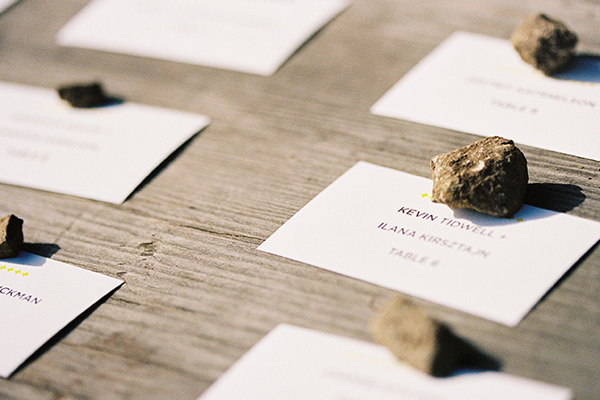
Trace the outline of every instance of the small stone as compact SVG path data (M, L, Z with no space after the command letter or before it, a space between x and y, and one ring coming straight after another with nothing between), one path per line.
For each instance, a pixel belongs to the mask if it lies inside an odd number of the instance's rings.
M110 104L114 99L105 93L100 83L95 82L88 84L82 84L68 85L58 88L58 93L61 99L65 100L70 103L71 106L77 108L91 108L104 106Z
M577 35L569 30L563 22L554 20L543 14L537 14L529 17L514 31L510 38L513 45L523 60L541 71L546 75L550 75L564 68L572 59L574 55L574 49L578 40Z
M490 215L500 217L512 217L522 206L526 191L528 179L527 161L524 155L514 144L512 140L496 136L480 140L450 152L433 157L430 162L433 182L432 201L446 204L452 208L473 210Z
M404 362L419 370L434 376L447 376L463 365L466 358L465 352L468 348L465 342L455 336L447 326L429 317L417 306L402 295L398 295L391 299L385 307L377 313L370 325L371 334L376 342L388 348L400 362Z
M0 219L0 258L9 258L18 256L19 253L23 244L24 239L22 230L23 220L11 214L10 214Z

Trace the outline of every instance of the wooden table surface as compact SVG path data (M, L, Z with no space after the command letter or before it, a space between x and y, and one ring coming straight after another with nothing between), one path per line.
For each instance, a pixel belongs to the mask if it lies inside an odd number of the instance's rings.
M10 185L0 185L0 214L14 213L23 219L29 251L126 281L125 286L66 330L10 379L0 381L0 399L195 399L275 325L284 322L369 341L367 326L377 308L393 295L393 291L259 251L255 248L324 188L360 159L428 178L430 158L479 139L473 135L372 115L368 109L420 60L457 29L506 38L524 16L541 10L566 22L580 36L579 50L600 54L600 2L589 0L510 1L357 0L309 41L278 72L268 77L97 51L60 47L55 43L56 32L89 1L81 0L24 0L0 16L0 80L52 88L64 83L100 79L109 91L129 101L204 114L212 118L212 124L177 153L120 206ZM431 303L418 301L430 313L448 324L460 335L501 362L501 371L573 388L576 400L600 399L600 251L597 245L566 275L516 328L510 328ZM530 197L529 203L600 221L600 162L520 145L529 162L530 182L538 195Z

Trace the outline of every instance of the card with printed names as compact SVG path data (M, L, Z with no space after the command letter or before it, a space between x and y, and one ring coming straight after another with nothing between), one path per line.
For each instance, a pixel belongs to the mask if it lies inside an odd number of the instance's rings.
M56 261L24 252L17 257L0 260L0 315L2 315L2 323L0 329L0 377L7 378L37 350L68 324L105 296L123 284L121 280Z
M94 0L62 28L57 37L59 45L123 53L263 75L271 75L307 40L348 5L347 0L177 0L165 1L143 0Z
M433 203L430 199L432 185L431 180L360 161L319 194L259 246L260 250L372 283L453 308L509 326L516 326L562 275L600 240L600 222L524 205L512 219L493 217L466 210L454 210L443 204Z
M264 337L206 391L198 400L263 400L267 399L288 400L305 400L309 399L330 400L537 400L570 400L573 392L566 388L496 372L475 372L458 374L444 378L434 378L397 361L387 348L370 343L285 324L280 324Z
M600 63L597 58L578 55L565 72L549 77L523 61L508 40L465 32L456 32L450 36L396 83L370 110L375 114L485 136L499 136L511 139L518 143L596 160L600 160L600 146L596 145L600 120Z
M179 147L208 125L209 119L202 115L126 102L110 106L86 109L72 107L60 98L56 90L9 83L0 83L0 182L120 204L136 189L142 181Z

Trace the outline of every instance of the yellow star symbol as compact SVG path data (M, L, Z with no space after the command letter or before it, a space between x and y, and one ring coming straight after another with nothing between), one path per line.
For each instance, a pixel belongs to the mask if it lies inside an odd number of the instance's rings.
M423 197L421 198L428 198L429 196L429 194L428 193L424 193L420 195Z
M28 276L28 272L23 272L22 275L23 277Z
M22 273L21 272L21 270L16 270L14 271L15 275Z
M12 268L8 268L7 271L7 272L11 272L15 269L11 267Z
M4 266L0 266L0 270L8 268L5 266L7 265L2 265Z

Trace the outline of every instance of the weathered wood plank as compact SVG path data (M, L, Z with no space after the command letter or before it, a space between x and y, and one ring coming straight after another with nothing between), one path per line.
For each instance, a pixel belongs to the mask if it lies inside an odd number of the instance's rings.
M462 29L506 38L523 15L542 9L567 21L580 35L584 50L600 52L598 29L599 5L589 1L514 2L509 0L459 1L358 0L310 41L273 76L265 77L117 54L57 47L53 36L87 1L24 0L0 18L0 80L52 87L75 80L101 79L110 91L128 100L210 115L214 122L120 206L1 184L0 213L14 213L25 219L25 238L41 253L84 268L124 279L127 284L11 379L0 382L0 397L11 399L162 399L167 398L194 399L279 321L369 340L367 325L375 309L391 295L391 291L257 251L256 247L299 209L358 160L364 160L423 176L429 176L429 158L477 139L472 135L374 116L367 111L378 98L453 31ZM518 327L511 329L427 302L419 302L479 347L500 359L506 372L574 388L577 400L600 398L600 251L597 247L565 277ZM599 162L523 146L530 168L536 204L600 221L600 166Z

